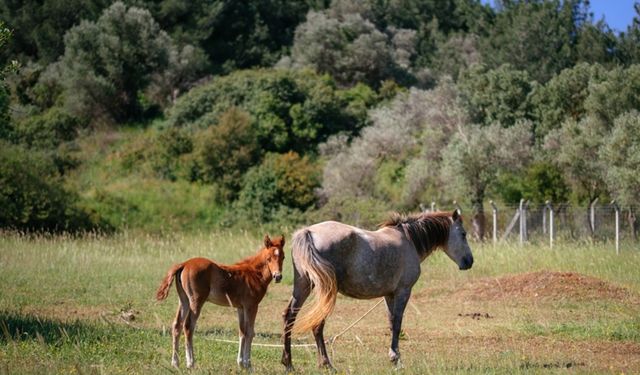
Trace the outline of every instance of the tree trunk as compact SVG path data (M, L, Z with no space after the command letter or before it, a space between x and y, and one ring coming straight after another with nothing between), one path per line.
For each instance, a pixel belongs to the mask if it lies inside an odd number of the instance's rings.
M627 217L629 225L633 240L637 241L638 238L637 233L637 222L635 213L632 208L629 208Z
M474 211L472 219L472 225L474 237L480 241L484 241L485 236L486 232L486 217L484 211L482 202L484 195L484 191L477 191L472 202Z

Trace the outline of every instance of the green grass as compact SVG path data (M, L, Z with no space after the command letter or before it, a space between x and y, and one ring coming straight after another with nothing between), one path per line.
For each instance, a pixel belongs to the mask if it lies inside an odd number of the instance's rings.
M567 368L578 373L620 372L631 373L640 371L640 307L637 299L640 294L640 253L628 243L618 257L610 244L560 244L552 250L540 245L519 246L510 244L492 245L472 244L476 261L472 270L463 273L443 254L437 253L423 263L423 273L405 314L403 339L400 344L405 367L402 373L490 373L497 374L566 372ZM152 235L128 232L106 237L36 236L2 233L0 239L0 373L175 373L170 366L170 337L168 331L176 306L175 291L171 291L168 301L157 303L153 298L156 287L170 265L194 256L206 256L224 263L231 263L254 252L261 243L259 228L256 233L223 231L204 233ZM630 291L630 298L619 300L586 300L567 298L556 300L470 300L458 298L455 291L482 280L541 270L575 272L600 278ZM395 373L386 358L389 338L384 308L380 306L335 342L331 356L340 373ZM237 340L235 311L208 304L204 308L195 337L196 373L240 373L235 364L236 345L216 340ZM277 344L281 333L281 312L285 307L291 291L291 265L287 257L284 283L272 285L258 315L256 343ZM348 326L378 301L358 301L340 297L335 313L328 320L325 336L330 337ZM279 348L253 346L253 361L256 373L282 373ZM316 373L314 348L294 348L294 364L301 373ZM135 319L126 323L121 317L121 311L133 312ZM468 315L475 312L490 315L485 319L472 319ZM312 343L310 336L300 336L296 342Z

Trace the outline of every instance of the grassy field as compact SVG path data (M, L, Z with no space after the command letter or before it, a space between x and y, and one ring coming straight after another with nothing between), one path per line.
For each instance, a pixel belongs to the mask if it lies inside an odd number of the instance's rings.
M626 245L618 257L610 244L557 245L553 250L541 245L472 245L476 261L472 270L462 272L441 252L423 262L423 271L406 312L400 346L403 357L404 373L564 373L568 369L577 373L640 373L640 252L636 246ZM227 264L253 253L260 245L260 237L246 233L219 232L208 234L182 234L159 236L125 233L107 237L33 237L4 233L0 237L0 373L175 373L170 364L170 338L168 330L178 301L174 289L165 303L154 302L154 291L170 264L195 256L206 256ZM339 373L395 373L386 358L389 339L384 306L380 305L332 344L332 360ZM230 309L207 304L202 313L195 339L196 373L240 373L235 364L236 344L224 342L237 340L236 313ZM291 257L287 257L284 283L272 285L258 315L255 343L279 344L281 330L281 314L291 293ZM378 302L340 298L335 313L329 318L325 333L328 338L344 329ZM281 348L266 346L253 346L253 361L255 373L284 373L279 363ZM293 354L298 373L317 373L315 348L295 347ZM296 337L296 343L312 343L311 336Z

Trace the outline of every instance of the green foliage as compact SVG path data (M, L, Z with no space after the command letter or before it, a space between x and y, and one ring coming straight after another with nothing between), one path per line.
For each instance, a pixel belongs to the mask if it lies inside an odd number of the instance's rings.
M1 1L0 19L7 23L9 27L15 30L16 35L10 46L9 52L14 56L26 56L37 59L45 65L54 61L64 52L64 43L62 38L66 31L83 20L95 20L102 10L110 2L105 0L45 0L41 1Z
M590 92L590 86L602 81L605 77L606 72L603 66L597 64L591 65L584 63L580 63L570 69L566 69L555 76L544 85L537 86L533 93L532 97L534 116L537 120L536 135L539 139L543 139L551 130L559 128L564 121L568 119L578 121L586 115L585 102Z
M259 66L271 66L278 60L291 44L295 27L302 21L309 8L308 2L293 0L272 0L268 1L254 0L238 2L209 1L205 0L162 0L143 2L162 26L175 40L201 47L206 53L211 63L214 72L229 73L236 69L243 69Z
M612 194L618 201L621 205L637 205L640 199L640 113L635 110L618 117L615 121L611 136L607 138L600 152L600 154L607 166L606 170L604 174L605 180Z
M627 68L617 67L607 72L603 80L593 83L589 88L589 96L585 102L585 110L605 122L610 129L615 119L620 115L631 110L640 108L640 64L634 64Z
M342 130L355 131L358 124L364 123L363 119L355 118L344 111L348 104L342 101L330 79L308 71L270 70L238 71L228 76L216 77L208 84L195 88L179 99L169 112L168 121L169 126L204 128L218 123L220 116L231 107L235 106L251 114L256 126L255 130L259 143L264 150L282 152L292 150L302 153L313 151L315 144L324 140L331 134Z
M460 90L467 103L470 112L475 121L487 125L497 122L506 127L511 126L517 121L531 118L532 107L528 96L534 87L526 71L516 70L508 65L503 65L496 69L489 69L481 65L477 65L463 73L459 81Z
M606 166L602 159L598 156L598 152L609 134L607 125L602 121L592 116L588 116L579 121L569 119L563 123L561 128L551 131L545 139L544 147L552 155L552 162L558 167L571 189L575 199L581 202L589 201L607 192L603 179Z
M293 151L285 154L268 154L260 165L250 169L243 179L243 187L240 193L236 207L245 218L255 223L259 223L282 220L287 221L286 215L294 215L311 207L315 201L314 190L320 186L320 175L317 167L306 157L301 157Z
M119 122L140 117L142 112L137 93L148 85L154 73L162 72L168 66L171 40L156 22L148 11L134 7L129 8L121 2L116 2L104 11L96 22L84 21L70 29L65 35L65 52L58 63L61 71L61 81L66 90L66 105L78 116L86 118L104 117L108 120Z
M24 230L68 231L96 229L101 226L106 227L95 214L84 210L77 206L77 194L64 188L63 182L53 161L47 158L45 154L0 141L0 207L0 228L10 228Z
M487 30L488 35L481 39L481 50L483 54L483 61L491 68L498 67L506 63L512 65L514 69L526 71L532 79L542 83L547 81L555 74L563 69L571 66L573 62L573 46L578 33L577 27L586 19L588 10L584 0L574 0L568 1L551 0L547 1L504 1L502 10L496 14L495 23Z
M219 202L225 202L237 198L242 184L242 177L249 167L255 164L261 154L251 118L247 113L237 108L233 107L221 115L219 124L210 127L196 134L194 157L196 165L196 178L206 183L211 183L217 185L219 192Z
M505 203L516 205L523 198L534 204L541 204L547 201L554 203L562 203L567 202L570 190L565 183L564 178L557 166L548 162L532 162L523 173L498 173L497 182L491 190L497 194Z
M497 181L496 176L500 171L514 172L526 166L532 155L531 134L531 122L520 122L509 128L503 128L498 124L482 127L472 125L461 128L460 132L454 136L444 152L444 159L442 172L446 186L461 197L468 197L469 202L474 206L481 205L487 192Z

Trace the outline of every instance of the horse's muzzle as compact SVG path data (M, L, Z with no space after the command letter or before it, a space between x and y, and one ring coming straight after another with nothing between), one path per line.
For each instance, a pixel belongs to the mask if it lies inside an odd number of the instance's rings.
M275 273L273 276L274 279L276 283L279 283L282 279L282 274L280 273Z
M461 262L459 265L459 269L462 270L467 270L471 268L473 264L474 261L473 256L470 255L468 256L463 257Z

